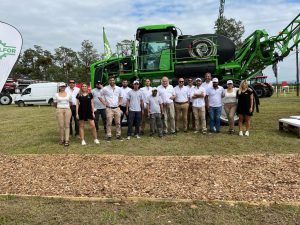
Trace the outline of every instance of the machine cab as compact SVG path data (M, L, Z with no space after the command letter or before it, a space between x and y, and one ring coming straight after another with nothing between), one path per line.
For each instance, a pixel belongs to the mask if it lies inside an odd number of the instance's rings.
M153 25L141 27L137 29L136 39L137 39L139 43L138 48L138 69L143 72L162 71L172 70L172 64L175 48L175 41L177 36L177 32L175 26L171 24L166 24L164 25Z

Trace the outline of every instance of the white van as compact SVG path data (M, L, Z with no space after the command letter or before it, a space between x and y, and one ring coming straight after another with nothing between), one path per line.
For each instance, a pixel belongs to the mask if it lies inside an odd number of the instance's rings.
M52 83L38 83L29 85L26 89L24 89L21 95L17 96L15 100L15 104L16 104L20 107L27 105L52 105L53 103L53 98L54 94L58 92L59 83L55 82L50 82Z

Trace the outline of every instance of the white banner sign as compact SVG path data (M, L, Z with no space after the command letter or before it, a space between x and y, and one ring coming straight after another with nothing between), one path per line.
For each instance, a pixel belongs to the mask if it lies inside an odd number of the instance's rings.
M18 30L14 27L10 25L0 21L0 91L1 91L13 67L17 60L21 50L22 46L22 37Z

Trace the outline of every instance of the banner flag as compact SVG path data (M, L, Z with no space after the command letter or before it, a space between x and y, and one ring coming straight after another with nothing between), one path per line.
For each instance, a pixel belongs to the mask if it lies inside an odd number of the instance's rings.
M13 67L18 59L19 55L21 51L23 41L20 32L14 27L6 23L0 21L0 91L1 91Z
M104 45L105 59L109 59L112 55L112 51L108 41L107 38L104 28L103 26L103 39Z

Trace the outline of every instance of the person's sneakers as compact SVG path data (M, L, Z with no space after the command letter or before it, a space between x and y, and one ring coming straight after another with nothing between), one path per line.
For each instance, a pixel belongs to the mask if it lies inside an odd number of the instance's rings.
M100 144L99 140L98 139L94 139L94 143L96 144Z
M249 131L246 131L245 134L245 136L249 136Z
M65 141L64 140L60 140L59 143L59 145L64 145Z
M171 135L176 135L178 133L174 132L171 132Z
M130 140L131 138L131 136L127 136L127 140Z
M194 131L195 134L199 133L199 131L195 130L197 131Z
M116 139L122 141L123 141L123 138L121 136L117 136Z
M65 141L64 146L67 147L69 146L69 142L67 141Z
M243 136L243 132L241 131L239 131L239 136Z
M207 133L206 129L205 131L204 129L202 132L203 135L206 135Z
M82 140L81 143L82 146L85 146L86 144L85 140Z
M111 142L112 138L111 137L107 137L106 140L107 142Z
M142 138L138 135L134 136L138 139Z

